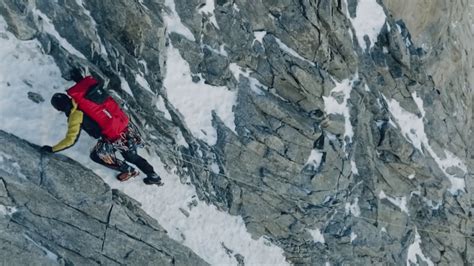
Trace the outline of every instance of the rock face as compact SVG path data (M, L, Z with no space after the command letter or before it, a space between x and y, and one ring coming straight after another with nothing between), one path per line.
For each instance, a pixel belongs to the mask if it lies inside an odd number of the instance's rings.
M142 210L137 202L117 190L113 190L91 171L66 157L58 155L41 154L37 147L0 130L0 256L3 265L95 265L99 264L114 265L132 264L137 265L153 264L158 265L208 265L188 248L184 247L168 237L165 230Z
M472 148L473 101L472 84L472 33L472 4L459 0L441 11L438 5L449 5L442 1L369 1L383 9L386 19L375 39L357 36L356 18L360 17L361 1L312 1L174 0L174 9L160 1L93 0L73 1L38 1L5 0L0 3L0 13L8 22L10 30L23 39L38 38L46 51L53 56L66 77L73 66L88 67L90 72L102 78L117 98L121 98L146 135L157 154L169 167L174 167L191 176L200 198L234 215L242 216L250 233L256 238L264 236L283 248L289 262L297 264L403 264L415 260L442 264L468 264L474 260L473 222L474 194ZM188 63L196 81L204 79L207 84L225 86L238 94L234 108L236 131L227 128L219 116L213 114L213 125L217 131L217 144L211 146L192 134L179 111L168 100L163 83L167 67L166 48L172 44ZM165 17L178 16L191 37L167 27ZM163 99L171 120L154 104L159 96ZM68 48L49 30L51 26L75 48ZM177 147L181 134L189 145ZM213 12L202 11L210 2L214 3ZM451 17L461 17L455 26L450 24ZM102 212L97 212L97 220L107 221ZM133 95L126 92L123 85L126 80ZM235 75L235 68L241 68L246 75ZM39 165L39 158L31 158L32 164ZM417 246L422 253L414 255Z
M467 34L473 31L473 4L469 1L459 1L454 6L444 1L428 1L424 0L406 1L398 1L386 0L385 2L388 8L396 19L402 19L406 24L416 44L422 47L427 54L425 57L427 71L433 78L439 87L449 86L449 82L462 85L466 81L471 85L474 81L472 52L474 48L471 44L473 38L472 34Z

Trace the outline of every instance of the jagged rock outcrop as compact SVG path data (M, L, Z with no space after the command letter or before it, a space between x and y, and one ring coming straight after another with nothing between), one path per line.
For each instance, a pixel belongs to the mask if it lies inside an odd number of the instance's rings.
M39 153L39 148L0 130L0 260L2 265L121 265L125 264L142 265L208 265L189 249L169 238L165 230L153 219L140 209L140 204L119 191L113 190L91 171L65 156Z
M454 4L439 0L433 1L422 0L408 1L401 1L385 0L387 7L391 12L394 18L403 20L409 29L415 44L423 48L426 53L425 60L425 64L427 71L433 78L435 82L439 87L450 86L449 83L462 85L464 83L472 84L474 82L473 63L472 53L474 48L471 44L474 37L470 34L473 30L473 3L469 1L459 1ZM468 86L465 87L465 96L472 99Z
M176 14L194 38L167 29L163 18L173 12L161 1L104 1L94 0L72 1L19 1L7 0L0 3L0 12L18 38L40 40L46 52L54 57L66 79L70 67L81 65L108 82L110 91L125 102L129 111L149 138L151 146L165 163L190 176L200 198L244 219L251 234L256 238L264 236L283 248L289 262L306 264L345 263L364 265L383 263L406 264L411 245L421 238L421 250L432 262L440 264L467 264L474 260L473 221L474 192L472 150L472 34L459 34L472 28L472 6L464 1L449 4L449 13L436 9L442 1L378 1L387 17L375 41L366 36L360 44L353 22L360 0L339 1L243 1L215 1L213 14L200 12L206 0L174 0ZM227 87L238 94L234 108L236 132L231 131L215 113L212 120L218 136L216 145L210 145L192 134L178 110L168 101L166 89L162 86L167 67L166 48L172 44L188 63L196 81L203 79L209 84ZM64 48L56 36L47 30L50 24L79 51ZM172 119L168 121L154 103L161 96ZM456 32L448 21L457 14L463 14ZM247 69L247 75L233 76L232 67ZM126 80L134 95L128 94L120 85ZM182 134L188 146L178 146L178 132ZM411 16L402 7L418 6L409 11L423 16ZM453 189L454 182L465 183L465 188ZM316 232L321 233L325 241L315 239ZM331 111L329 103L339 106L337 111ZM317 160L308 163L311 153ZM218 171L211 171L213 164L217 164Z
M222 138L217 149L226 170L227 177L195 178L199 184L207 184L207 190L214 191L208 199L221 203L233 214L242 215L246 220L249 230L257 236L269 236L284 248L290 261L297 263L314 263L354 261L363 265L385 262L397 264L406 262L408 247L414 241L416 228L422 228L423 250L436 264L465 263L472 258L472 240L468 237L472 229L472 182L466 168L453 166L447 171L438 162L445 150L452 152L464 162L469 164L469 125L472 115L472 89L459 78L449 86L428 74L425 68L444 68L433 63L425 64L427 52L417 47L404 23L389 17L371 49L363 50L350 33L356 34L348 18L354 17L358 1L349 1L348 7L341 1L294 2L238 1L223 1L216 5L215 14L220 32L204 17L201 24L186 20L187 15L200 5L199 1L176 6L184 22L206 44L226 45L229 61L251 70L251 76L269 88L268 93L257 94L252 91L249 83L244 77L237 83L239 97L236 112L237 136L220 127ZM428 141L418 149L402 129L404 121L395 124L392 98L405 110L423 118ZM348 107L349 117L331 113L324 121L325 103L323 99L333 96L339 103ZM466 181L466 190L454 197L449 191L451 175ZM317 167L308 167L306 161L313 149L322 155ZM321 229L325 239L325 244L315 242L308 229ZM406 200L406 212L384 197L384 192L401 201ZM343 91L331 92L336 84L346 83L351 89L346 96ZM267 31L263 42L255 41L253 34L257 31ZM277 40L286 44L301 56L295 56L282 49ZM457 234L437 233L446 226ZM423 100L422 111L416 102L418 96ZM203 63L188 57L193 66ZM349 210L352 205L357 206L357 214ZM353 128L353 136L348 133L347 125ZM179 49L185 59L188 50ZM465 69L468 65L462 64L454 67ZM432 202L440 203L437 208L433 208ZM346 15L346 8L353 11ZM455 112L456 118L448 117ZM198 49L200 42L193 45Z

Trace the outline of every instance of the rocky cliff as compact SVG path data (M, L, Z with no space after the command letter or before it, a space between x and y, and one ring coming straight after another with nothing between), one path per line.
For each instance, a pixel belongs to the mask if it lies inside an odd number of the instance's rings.
M2 265L117 265L129 264L138 265L153 264L158 265L208 265L189 249L169 238L165 230L142 210L136 201L117 190L113 190L91 171L65 156L44 154L39 152L39 148L0 130L0 256Z
M147 137L151 150L171 168L176 167L183 177L189 174L200 198L233 215L241 216L253 238L265 237L283 249L288 262L300 264L348 263L362 265L382 263L395 264L409 263L466 264L474 260L473 221L472 136L472 5L465 1L340 1L253 1L153 0L133 1L119 0L7 1L0 2L0 13L18 39L39 39L46 54L52 55L67 80L70 68L79 66L104 80L113 96L122 100ZM185 108L194 104L210 109L208 125L196 125L196 115ZM222 93L221 105L209 106L209 101L197 97L184 101L195 85L198 95ZM230 107L232 114L230 120L223 109L228 95L235 98ZM176 92L188 77L190 81L180 94ZM181 74L181 79L173 80L172 74ZM208 91L198 91L204 85Z

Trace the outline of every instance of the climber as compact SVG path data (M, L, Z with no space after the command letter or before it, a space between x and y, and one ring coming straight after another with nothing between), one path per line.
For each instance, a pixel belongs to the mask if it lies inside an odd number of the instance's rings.
M100 87L97 80L90 76L83 78L81 71L78 68L71 71L70 76L76 84L66 91L71 97L63 93L55 93L51 99L51 103L55 109L65 113L68 118L68 129L65 138L53 146L43 146L41 150L49 153L62 151L74 145L79 137L81 128L92 137L99 140L90 153L90 158L95 162L121 172L116 176L119 181L125 181L140 174L134 168L124 161L134 164L148 176L142 180L148 185L154 184L163 185L161 179L155 172L153 168L144 158L137 154L137 148L141 143L141 138L136 128L114 100ZM115 153L118 149L126 161L116 158Z

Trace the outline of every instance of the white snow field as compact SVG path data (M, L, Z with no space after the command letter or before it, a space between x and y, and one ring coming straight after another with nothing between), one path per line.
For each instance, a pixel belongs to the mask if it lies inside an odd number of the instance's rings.
M170 237L189 247L202 258L213 265L236 265L238 261L232 256L238 253L245 257L245 263L249 265L286 265L282 250L263 238L254 241L248 232L241 217L232 216L219 210L214 206L198 200L193 186L181 184L177 175L167 172L159 159L156 155L143 154L161 175L165 183L164 187L148 186L142 182L143 175L124 183L115 180L115 172L92 162L89 158L89 151L95 143L84 131L75 146L60 153L71 157L91 169L113 188L118 188L141 203L145 211L159 222L169 233ZM50 105L49 100L54 93L63 91L74 84L61 78L60 72L52 57L44 54L38 41L20 41L12 34L6 30L7 24L0 15L0 129L16 135L38 145L53 145L63 138L67 129L67 120L64 114L59 113ZM28 99L26 94L31 91L41 94L45 101L38 104ZM197 200L197 206L191 208L187 205L193 200ZM227 254L223 245L235 252L231 255ZM189 217L185 216L179 208L189 212ZM220 100L222 95L216 92ZM195 125L203 128L207 125Z
M194 136L203 140L212 146L217 142L217 133L212 124L212 112L214 111L229 129L235 132L235 128L233 107L236 103L237 97L237 93L229 90L228 88L221 86L214 86L206 84L201 75L199 82L193 83L189 63L183 59L176 48L170 42L167 52L167 66L166 75L163 84L167 91L168 99L178 111L182 114L186 124ZM175 9L175 4L173 0L166 0L165 5L171 10L171 14L165 15L165 22L169 32L174 32L182 35L190 40L195 39L190 30L182 23L180 18ZM206 4L198 11L202 13L210 14L212 23L218 28L214 13L214 0L206 0ZM218 53L227 54L222 46Z
M229 90L225 87L218 87L205 84L203 78L196 84L192 80L189 63L182 58L177 49L170 44L167 52L168 56L167 61L168 63L166 76L163 83L166 88L169 100L178 111L182 114L187 125L194 136L205 141L210 145L214 145L217 141L217 132L212 123L212 112L214 111L229 129L235 132L235 128L233 107L236 103L237 97L237 93Z

